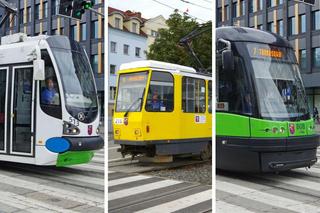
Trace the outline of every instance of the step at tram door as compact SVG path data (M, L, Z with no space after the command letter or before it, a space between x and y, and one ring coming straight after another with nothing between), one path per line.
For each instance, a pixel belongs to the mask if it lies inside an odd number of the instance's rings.
M34 140L33 133L34 131L33 126L34 104L32 100L34 100L34 93L35 89L33 77L33 65L25 65L23 66L0 67L0 154L3 154L19 156L34 156Z

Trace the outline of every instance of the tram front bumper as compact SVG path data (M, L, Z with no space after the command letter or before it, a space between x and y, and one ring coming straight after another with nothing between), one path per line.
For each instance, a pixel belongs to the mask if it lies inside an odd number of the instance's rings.
M217 136L216 154L217 158L217 168L227 170L249 172L265 172L284 171L296 168L312 166L317 161L316 152L317 148L319 145L319 135L313 135L311 136L280 138L245 138L231 137Z
M104 146L104 141L102 137L98 136L94 137L62 137L65 139L70 143L70 147L68 151L85 151L98 150L103 148Z

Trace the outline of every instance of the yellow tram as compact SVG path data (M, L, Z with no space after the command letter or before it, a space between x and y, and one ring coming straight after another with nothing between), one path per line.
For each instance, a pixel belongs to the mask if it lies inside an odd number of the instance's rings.
M162 156L170 156L182 154L188 154L199 155L203 159L211 158L212 129L212 84L211 75L198 74L195 69L184 66L156 61L147 60L123 64L118 73L118 82L113 120L114 142L121 145L120 151L123 156L130 154L133 156L140 155L144 155L149 157Z

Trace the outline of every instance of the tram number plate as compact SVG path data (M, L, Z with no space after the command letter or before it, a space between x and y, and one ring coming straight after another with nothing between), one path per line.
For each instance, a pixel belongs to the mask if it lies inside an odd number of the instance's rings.
M115 118L114 120L114 124L118 124L119 125L123 124L123 118Z
M77 126L79 126L79 121L76 119L72 117L69 117L69 122L74 125Z

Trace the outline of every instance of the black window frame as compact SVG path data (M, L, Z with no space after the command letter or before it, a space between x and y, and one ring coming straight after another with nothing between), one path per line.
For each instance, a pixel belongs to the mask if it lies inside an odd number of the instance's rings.
M172 73L164 71L154 70L152 70L150 79L148 89L144 108L146 112L150 112L155 113L153 112L159 113L157 112L166 113L170 113L174 112L175 108L175 79ZM163 73L169 74L172 80L172 84L173 84L172 88L173 93L172 100L172 110L168 111L152 111L148 110L147 104L148 102L148 98L150 90L151 80L152 82L152 77L154 72L160 73L164 74ZM159 82L161 82L160 80Z
M207 95L206 80L202 78L198 78L189 76L183 76L181 82L181 109L183 113L200 114L205 114L207 110L208 106L207 108ZM192 79L199 80L204 82L205 91L204 95L205 101L205 107L203 111L201 113L200 111L198 112L192 111L194 112L186 112L184 108L183 109L184 105L183 103L184 101L184 95L183 97L184 91L184 80L187 78ZM200 110L200 107L199 108Z

